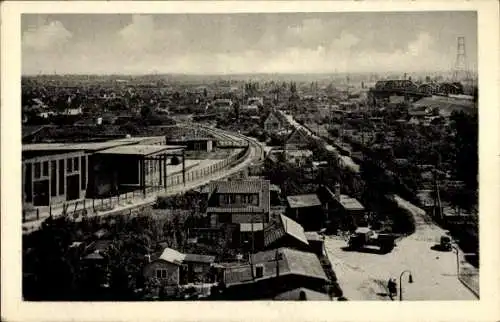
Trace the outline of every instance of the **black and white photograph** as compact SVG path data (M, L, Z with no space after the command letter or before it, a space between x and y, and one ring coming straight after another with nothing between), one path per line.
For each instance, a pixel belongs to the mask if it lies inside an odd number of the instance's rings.
M407 11L358 11L329 12L236 12L28 13L20 14L20 107L21 133L19 175L20 213L8 215L20 219L21 301L26 302L61 302L344 301L354 302L481 301L480 275L479 186L479 131L479 110L496 107L481 105L478 12L473 10Z

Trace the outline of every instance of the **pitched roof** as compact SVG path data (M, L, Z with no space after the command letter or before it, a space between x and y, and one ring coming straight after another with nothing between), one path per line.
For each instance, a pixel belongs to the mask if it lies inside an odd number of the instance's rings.
M306 129L301 126L294 131L292 133L289 137L286 142L286 144L307 144L309 141L308 133Z
M276 116L278 115L274 114L276 113L270 112L268 116L264 122L265 124L268 123L272 122L276 122L280 123L281 126L281 121L279 117Z
M217 181L209 183L210 190L214 190L218 193L259 193L262 188L262 180L235 180L233 181Z
M231 266L227 267L224 274L226 286L239 285L276 277L278 275L299 275L329 281L316 254L296 250L288 248L280 248L261 252L252 255L252 262L254 267L258 265L263 267L263 277L252 279L252 267L248 264Z
M211 207L207 208L207 212L240 212L244 211L257 212L262 212L266 213L269 212L270 204L270 181L268 180L256 179L258 180L245 180L223 181L212 181L202 189L202 193L208 193L210 199L212 195L217 193L232 194L259 194L259 206L231 207Z
M284 215L280 214L278 217L278 220L266 227L264 234L264 245L267 247L271 245L286 235L288 235L299 241L305 245L309 245L309 244L302 226L293 220Z
M324 293L317 292L306 288L297 288L277 295L272 299L277 301L284 300L301 300L301 293L305 294L305 301L330 301L331 299L329 295Z
M159 258L160 259L165 261L171 263L178 265L181 265L184 260L186 256L186 255L179 252L171 248L165 248Z
M343 207L348 210L363 210L365 209L363 205L356 199L346 195L340 195L340 199L339 201L342 206Z
M306 244L308 244L307 238L306 238L303 227L298 223L288 217L284 215L280 215L279 217L280 219L285 232L287 234Z
M287 200L290 208L299 208L306 207L321 206L321 202L316 194L305 194L303 195L287 196Z
M206 255L200 254L185 254L184 261L188 262L207 263L213 263L215 260L215 256Z

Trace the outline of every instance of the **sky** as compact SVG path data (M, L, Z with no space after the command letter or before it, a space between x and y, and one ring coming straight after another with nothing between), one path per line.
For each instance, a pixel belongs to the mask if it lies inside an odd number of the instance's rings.
M71 14L57 15L23 14L21 20L22 44L22 71L23 75L46 74L139 74L165 73L198 74L295 73L374 72L405 72L450 71L455 65L457 49L457 37L465 36L467 64L470 69L477 67L477 16L475 12L368 12L344 13L260 13L238 14L167 14L145 15L115 14Z

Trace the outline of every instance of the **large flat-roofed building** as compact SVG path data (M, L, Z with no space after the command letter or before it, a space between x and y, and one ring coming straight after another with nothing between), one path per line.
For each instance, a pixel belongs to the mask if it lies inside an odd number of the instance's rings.
M180 146L165 146L165 138L159 137L149 137L147 138L128 138L102 142L80 143L54 143L26 144L22 146L23 182L23 207L41 207L54 206L87 198L93 198L118 194L124 191L141 190L145 193L148 187L161 187L166 188L167 176L167 165L182 164L184 172L184 148Z
M84 198L85 196L88 179L88 156L83 150L69 151L23 151L22 158L23 165L22 169L23 191L23 202L25 206L34 207L46 206Z
M183 147L179 146L155 145L130 145L118 146L95 153L92 157L92 175L90 183L94 196L114 195L120 192L140 189L145 192L145 189L151 187L162 187L166 188L167 174L167 165L175 164L182 162L184 165L183 151ZM177 161L173 158L176 157Z

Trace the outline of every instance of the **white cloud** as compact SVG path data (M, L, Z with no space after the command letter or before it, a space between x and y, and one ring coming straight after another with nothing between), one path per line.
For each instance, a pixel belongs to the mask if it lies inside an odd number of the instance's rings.
M40 26L40 27L30 30L24 31L22 38L22 43L23 47L39 51L44 51L52 49L65 43L73 36L64 26L60 21L52 21L52 22Z
M123 45L127 48L133 50L137 49L141 50L148 47L153 43L154 33L154 24L152 16L134 15L131 23L119 31L119 35Z
M433 43L433 40L431 36L427 33L420 33L418 37L415 41L410 42L408 45L408 52L413 56L418 56L427 51L429 51L430 48Z

